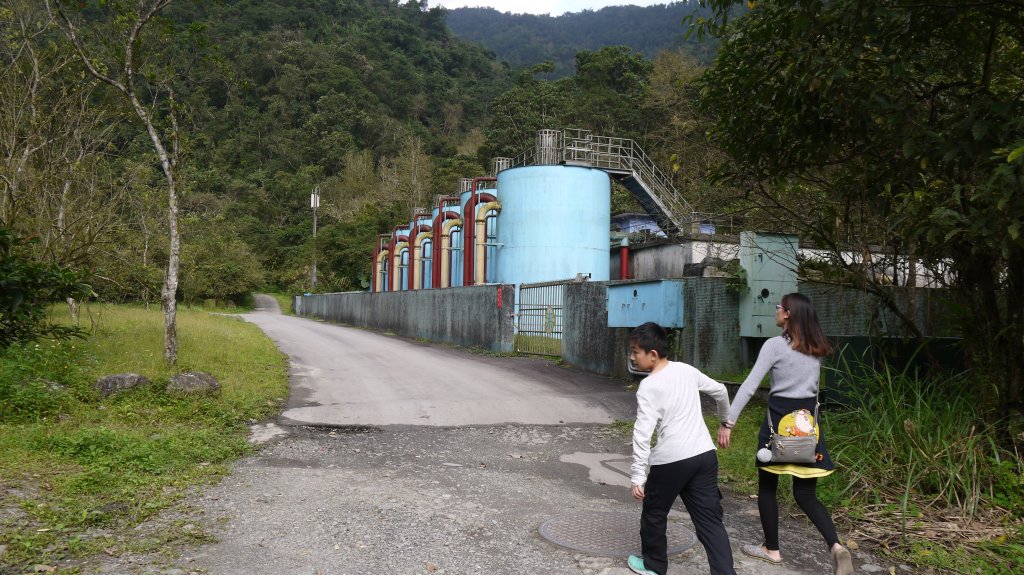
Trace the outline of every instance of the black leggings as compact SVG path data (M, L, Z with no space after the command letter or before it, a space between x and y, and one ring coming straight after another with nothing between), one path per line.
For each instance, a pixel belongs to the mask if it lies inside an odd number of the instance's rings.
M793 476L793 495L797 503L822 535L829 549L838 542L837 532L830 514L816 496L816 478L803 479ZM777 495L779 475L759 469L758 508L765 538L764 545L767 550L779 550L779 516Z

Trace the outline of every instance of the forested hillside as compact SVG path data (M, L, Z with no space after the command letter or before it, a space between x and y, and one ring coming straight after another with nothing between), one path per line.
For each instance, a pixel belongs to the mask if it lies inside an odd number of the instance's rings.
M683 49L705 64L713 59L715 40L709 39L686 38L688 27L683 21L692 16L710 16L710 11L702 8L696 0L684 1L644 7L631 5L606 7L596 11L590 10L558 16L503 13L491 8L462 8L450 10L445 18L455 36L481 44L495 52L498 58L514 67L531 66L546 61L555 62L555 70L548 76L555 78L573 74L576 52L597 50L606 46L625 45L652 60L660 50Z
M305 283L305 269L311 259L309 193L318 184L325 198L320 239L321 285L337 289L356 286L379 225L392 225L415 205L428 205L433 194L450 191L455 174L445 175L445 164L454 162L458 150L484 122L489 101L505 88L508 74L486 51L451 37L440 9L424 10L415 2L400 4L387 0L249 0L216 5L208 20L210 39L220 47L220 57L231 66L229 79L215 83L224 88L208 102L209 123L203 131L210 136L200 157L209 159L202 192L231 203L231 218L272 275L268 281L294 289ZM384 182L358 181L359 175L373 175L374 171L391 175ZM435 175L429 168L428 156L443 158ZM420 164L419 171L405 170L403 166ZM382 201L367 202L370 195Z
M414 205L426 205L434 193L450 191L456 178L483 173L475 158L490 101L509 85L510 73L482 48L456 39L447 30L441 10L390 0L226 0L222 2L171 2L138 40L135 50L141 98L152 112L158 133L181 150L174 169L180 182L181 295L187 301L242 296L257 287L309 290L309 267L312 260L310 191L318 185L323 195L318 243L322 289L358 289L377 229L395 224ZM45 3L32 0L15 0L0 11L5 71L0 87L3 106L0 224L20 235L37 237L36 256L86 270L100 298L156 300L168 255L166 183L143 125L110 85L92 81ZM65 3L85 45L109 72L125 61L116 43L136 5L128 2Z
M318 268L317 291L360 289L368 278L374 237L409 217L412 207L430 205L433 195L453 192L459 178L483 175L494 155L515 156L529 146L537 129L572 127L641 140L698 205L704 185L690 168L703 164L703 127L695 115L689 86L700 70L693 60L668 52L654 62L628 47L601 47L573 55L578 73L550 81L550 64L516 71L480 46L455 38L445 25L444 12L421 3L386 0L228 0L201 4L172 0L136 41L137 89L172 160L163 171L144 123L112 86L90 78L60 24L39 1L15 0L5 14L3 55L8 71L0 85L5 120L34 117L47 121L1 121L3 153L0 227L41 240L29 248L39 258L85 271L102 300L157 301L169 256L168 169L176 180L181 249L179 297L186 301L240 299L254 289L309 291L314 258ZM109 73L124 64L123 39L138 3L121 1L64 4L90 57ZM318 233L313 243L310 192L321 190ZM617 206L629 205L628 195L618 194Z

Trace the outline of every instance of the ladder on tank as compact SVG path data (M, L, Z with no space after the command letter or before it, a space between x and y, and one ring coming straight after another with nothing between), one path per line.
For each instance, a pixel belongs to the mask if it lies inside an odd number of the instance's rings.
M671 236L677 236L691 231L694 221L699 218L690 205L649 157L632 139L597 136L586 130L565 129L561 130L539 130L537 147L513 159L512 166L557 164L586 166L602 169L629 190L649 214L655 218L661 229Z

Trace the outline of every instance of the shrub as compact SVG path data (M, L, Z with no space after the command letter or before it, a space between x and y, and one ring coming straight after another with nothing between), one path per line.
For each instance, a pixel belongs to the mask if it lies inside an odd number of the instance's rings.
M38 240L17 237L9 228L0 228L0 348L5 348L17 342L29 342L43 337L64 338L79 336L83 333L78 327L52 324L45 321L47 305L70 297L83 298L92 295L91 287L85 283L79 273L67 267L33 260L24 247Z
M78 370L78 362L75 358L74 348L47 344L15 344L0 352L0 406L0 423L23 423L35 421L61 413L74 399L74 390L67 387L67 382L74 379L73 374Z

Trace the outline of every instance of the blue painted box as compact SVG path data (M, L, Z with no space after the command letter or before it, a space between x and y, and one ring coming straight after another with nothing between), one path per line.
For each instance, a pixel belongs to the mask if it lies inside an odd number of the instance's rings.
M608 302L608 327L635 327L650 320L666 328L681 328L685 326L683 302L683 280L662 279L658 280L617 282L607 286Z

